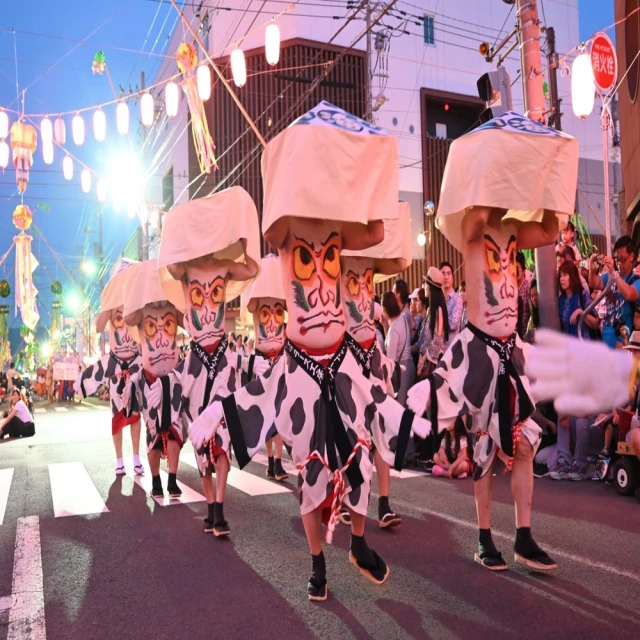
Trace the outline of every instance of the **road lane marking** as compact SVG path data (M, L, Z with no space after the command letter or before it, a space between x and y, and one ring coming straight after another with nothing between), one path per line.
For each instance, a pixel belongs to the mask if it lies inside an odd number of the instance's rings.
M78 411L89 411L91 410L87 407L81 406L82 405L77 405L76 407L75 405L75 410Z
M13 597L11 596L6 596L4 597L0 597L0 614L7 612L11 609Z
M14 471L14 468L0 469L0 525L2 525L4 518Z
M57 412L68 412L68 408L66 407L56 407L53 409Z
M35 413L46 413L46 408L38 407L37 406L34 410Z
M48 464L55 517L60 517L104 513L109 511L84 466L81 462Z
M287 487L257 476L248 472L243 471L231 465L227 480L227 484L253 497L283 493L290 493L291 489ZM197 469L197 464L192 450L182 452L180 456L180 461Z
M7 640L46 640L45 612L43 588L42 557L41 553L39 521L38 515L23 518L19 518L17 524L12 585L12 602L10 611Z
M160 474L163 487L165 493L164 498L158 498L151 496L152 486L152 477L150 472L142 476L135 476L134 481L139 486L161 506L170 506L179 504L183 504L206 501L205 497L179 481L177 481L178 486L182 491L182 496L177 499L170 499L167 492L168 474L161 470Z

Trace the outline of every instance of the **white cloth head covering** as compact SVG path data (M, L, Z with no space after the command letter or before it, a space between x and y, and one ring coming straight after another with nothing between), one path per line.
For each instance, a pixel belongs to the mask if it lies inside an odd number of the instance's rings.
M411 216L410 207L408 202L401 201L395 204L398 214L397 219L384 219L384 240L380 243L364 250L357 251L343 250L340 255L347 257L365 257L374 259L374 283L382 282L405 270L412 264Z
M251 313L255 312L258 298L271 298L285 300L284 287L283 289L280 262L279 257L274 254L270 254L262 258L261 263L261 271L257 278L252 282L250 287L243 293L241 303L242 308Z
M158 276L156 260L148 260L132 266L127 271L131 272L129 277L124 281L124 319L129 328L130 333L133 339L139 342L137 328L140 318L139 312L146 306L152 303L166 301L175 306L179 312L178 323L182 325L182 316L186 308L182 284L176 280L172 280L161 286Z
M262 223L262 230L265 235L271 230L269 241L278 248L285 238L286 222L273 229L274 224L283 218L293 217L367 224L371 221L395 217L398 188L398 151L396 138L385 131L327 102L323 101L276 136L267 144L262 157L262 172L265 196Z
M241 187L235 186L206 197L192 200L171 209L165 216L157 265L159 278L163 287L175 279L166 268L175 265L213 254L216 259L228 259L238 262L246 262L246 256L252 258L256 263L260 264L260 248L259 225L257 210L251 196ZM251 284L251 280L240 282L228 281L226 291L227 303L239 295Z
M453 142L450 148L443 178L436 222L445 237L457 250L463 250L462 221L467 210L473 207L483 207L507 209L505 217L524 222L541 222L545 210L555 212L563 227L568 216L573 214L577 181L579 145L575 138L540 124L513 112L508 112L491 120Z
M124 283L132 274L131 267L140 263L136 262L122 260L118 266L118 268L103 290L101 296L101 309L100 313L96 319L96 332L101 333L104 331L112 311L124 305Z

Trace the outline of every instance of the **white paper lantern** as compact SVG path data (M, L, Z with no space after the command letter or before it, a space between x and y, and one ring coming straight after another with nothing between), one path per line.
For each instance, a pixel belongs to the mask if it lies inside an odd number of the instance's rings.
M47 116L41 121L40 130L43 147L52 146L53 142L53 125L51 121Z
M0 143L0 168L5 169L8 165L10 152L8 144L3 140Z
M43 159L44 163L48 165L52 165L54 158L54 147L52 142L47 144L43 143L42 147Z
M144 94L143 93L140 104L141 112L141 116L142 122L144 126L149 127L153 124L154 118L154 103L153 96L148 92Z
M571 87L572 105L574 113L579 119L584 119L590 115L594 108L596 87L591 62L591 57L587 52L583 52L574 59L571 72Z
M175 117L178 113L179 99L179 89L176 83L170 81L165 88L165 105L167 116L171 118Z
M84 168L81 173L81 183L82 189L84 193L89 193L91 190L91 172L86 168Z
M73 178L73 162L70 156L66 155L63 161L63 174L65 179L69 181Z
M96 186L97 196L99 202L104 202L106 199L106 183L103 179L99 179Z
M236 86L243 87L246 83L246 65L244 53L241 49L237 48L231 52L231 64L233 79Z
M211 95L211 73L208 64L204 63L197 67L197 83L198 93L201 100L205 101L209 99Z
M75 146L80 146L84 143L85 137L85 124L83 119L81 115L77 114L72 121L72 135Z
M278 26L274 23L270 23L266 28L265 33L265 53L267 61L270 65L275 65L278 63L280 55L280 31Z
M116 114L117 126L118 133L121 135L127 135L129 130L129 109L127 103L123 102L119 102L117 106Z
M106 117L104 112L100 109L94 112L93 119L94 136L97 142L103 142L106 137Z
M61 146L65 144L66 140L66 127L65 122L60 116L55 120L54 127L54 139L57 144Z
M0 111L0 139L3 139L9 136L9 118L7 113L3 111Z

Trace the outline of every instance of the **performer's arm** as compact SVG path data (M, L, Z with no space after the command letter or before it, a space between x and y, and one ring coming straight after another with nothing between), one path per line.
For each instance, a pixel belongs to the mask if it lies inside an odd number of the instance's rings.
M74 387L76 393L81 394L84 399L96 392L102 383L106 381L105 372L107 361L109 356L107 355L102 358L92 365L86 368L75 382Z

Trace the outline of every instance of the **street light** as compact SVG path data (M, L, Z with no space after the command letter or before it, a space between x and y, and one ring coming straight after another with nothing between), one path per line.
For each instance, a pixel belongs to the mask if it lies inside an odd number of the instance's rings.
M89 276L95 275L97 268L95 263L89 260L84 260L81 264L81 269L83 273Z
M80 307L82 303L80 295L76 291L72 291L67 294L65 299L65 303L68 309L72 311L77 311Z

